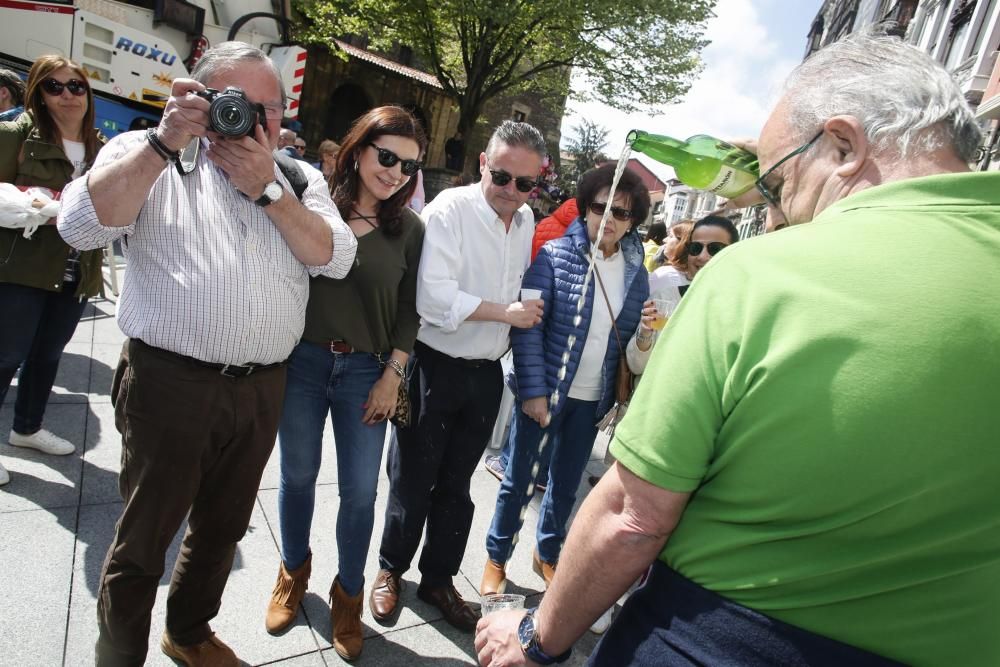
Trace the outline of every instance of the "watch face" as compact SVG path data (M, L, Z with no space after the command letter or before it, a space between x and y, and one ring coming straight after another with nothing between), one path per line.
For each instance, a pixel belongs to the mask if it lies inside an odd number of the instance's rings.
M271 182L265 187L264 191L264 195L273 201L274 201L280 198L283 190L280 184L276 182Z
M520 622L517 630L518 640L523 650L528 650L532 643L535 635L535 631L532 614L529 613L524 616Z

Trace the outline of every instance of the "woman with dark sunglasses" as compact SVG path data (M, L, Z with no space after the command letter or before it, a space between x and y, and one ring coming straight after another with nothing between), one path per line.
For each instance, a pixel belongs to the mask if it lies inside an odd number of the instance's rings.
M398 392L420 323L416 308L416 282L424 229L421 220L406 206L413 193L427 142L422 125L407 111L394 105L372 109L356 121L342 143L332 181L334 202L358 239L357 261L351 271L342 281L321 277L311 279L303 338L290 357L284 407L279 429L280 460L279 513L282 562L267 613L266 630L275 634L294 622L311 570L310 532L315 499L315 486L321 463L325 417L329 412L334 434L340 502L336 524L338 571L330 590L333 648L347 661L359 656L362 649L362 609L365 562L373 529L375 496L388 420L396 411Z
M710 260L725 248L739 240L739 234L734 224L725 217L710 215L695 222L689 231L677 245L669 257L669 264L654 271L650 276L650 290L654 295L669 292L666 296L676 301L684 294L697 273L708 264Z
M0 328L0 404L4 399L15 373L20 369L13 424L8 440L11 445L32 448L47 454L67 455L76 451L73 444L43 428L41 423L63 350L72 337L89 298L98 294L102 288L101 251L75 251L61 239L53 223L37 229L30 239L22 237L22 230L0 228L0 311L6 324ZM57 192L86 172L106 139L95 130L92 92L81 67L60 55L48 55L38 58L31 67L26 85L25 112L12 122L0 122L0 181L22 186L37 186ZM10 478L0 465L0 485Z
M512 331L514 375L510 384L516 397L515 416L510 432L511 452L497 498L495 512L486 543L488 558L479 590L483 595L504 589L506 570L521 524L521 513L535 492L534 471L547 466L549 471L537 528L533 567L548 585L557 566L576 492L597 434L597 424L615 403L614 387L620 353L636 335L649 289L643 249L636 228L649 212L649 192L635 172L624 171L614 197L608 197L615 169L611 164L585 173L578 186L577 201L581 216L569 226L564 236L544 244L523 279L522 288L540 291L545 307L541 323L530 329ZM578 319L577 311L595 240L597 244L594 269ZM603 234L597 236L604 211L610 212ZM550 398L557 392L559 399L550 407ZM539 451L543 436L548 436L547 445ZM570 350L569 338L576 339ZM568 349L568 362L562 359Z

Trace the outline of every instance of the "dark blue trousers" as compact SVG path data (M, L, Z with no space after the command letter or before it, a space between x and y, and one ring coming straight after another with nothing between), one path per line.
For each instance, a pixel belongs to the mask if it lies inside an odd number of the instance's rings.
M86 301L75 296L77 283L65 283L60 293L11 283L0 283L0 310L4 322L0 329L0 404L2 404L15 374L20 369L18 389L14 413L13 430L22 434L32 434L40 429L50 391L54 383L63 350L72 337L86 305Z
M900 663L813 633L772 618L737 604L688 580L660 561L656 561L645 584L631 595L587 662L590 667L835 667L899 667Z

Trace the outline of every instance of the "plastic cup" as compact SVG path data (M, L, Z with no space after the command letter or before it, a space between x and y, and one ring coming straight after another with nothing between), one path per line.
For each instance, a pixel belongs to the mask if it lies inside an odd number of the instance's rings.
M520 298L522 302L529 300L537 300L542 298L542 290L536 289L521 288L520 293Z
M657 315L651 324L651 328L655 330L661 330L665 327L676 304L673 300L654 298L653 303L657 311Z
M481 615L485 617L491 613L503 610L516 609L524 609L525 596L518 594L491 594L482 597L481 602Z

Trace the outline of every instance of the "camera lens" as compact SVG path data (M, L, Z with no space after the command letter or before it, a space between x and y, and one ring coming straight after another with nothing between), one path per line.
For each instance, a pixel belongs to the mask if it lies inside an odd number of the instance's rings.
M227 136L236 137L252 134L257 117L256 113L241 91L234 89L227 89L224 93L220 94L213 99L210 106L209 112L212 129L219 133Z

